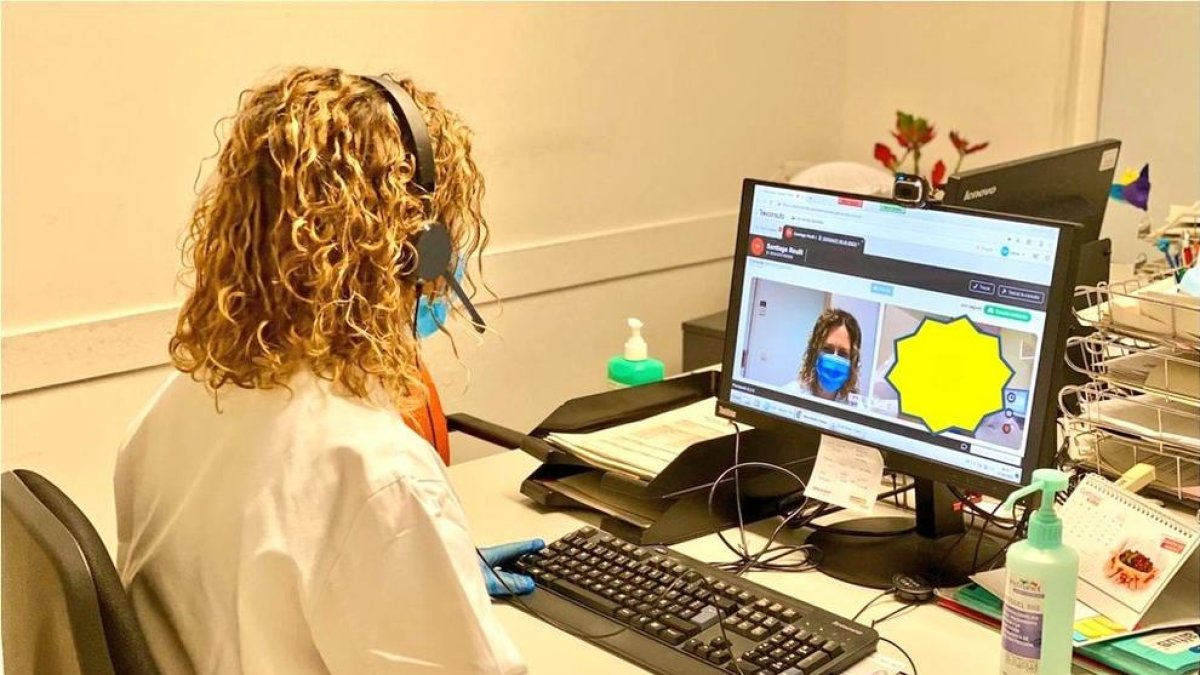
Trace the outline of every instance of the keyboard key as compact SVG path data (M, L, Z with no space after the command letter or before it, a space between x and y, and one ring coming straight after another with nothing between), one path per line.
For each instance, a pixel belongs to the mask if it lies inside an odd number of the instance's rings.
M707 660L718 665L722 664L731 659L731 653L726 649L718 649L710 652L707 657Z
M668 627L659 620L653 620L645 625L644 630L652 634L657 635Z
M699 632L702 628L693 622L671 614L666 614L660 619L663 623L687 636L692 636Z
M631 621L630 625L640 630L646 630L646 626L655 620L645 615L636 617Z
M707 659L708 655L712 651L711 647L706 644L702 644L697 647L693 653L699 657Z
M614 617L623 623L629 624L632 619L638 616L635 612L627 608L620 608L614 613Z
M707 605L700 609L695 615L690 618L690 621L697 626L699 630L704 630L716 624L719 619L717 608L712 605Z
M585 606L610 616L619 608L618 604L611 600L564 579L557 579L549 585L549 588Z
M800 618L800 614L796 610L791 608L787 608L780 613L779 617L786 622L791 623Z
M685 638L685 634L673 628L667 628L659 633L658 637L665 642L674 645L680 644Z
M693 638L687 640L684 644L683 649L690 653L695 653L698 647L703 644L700 640Z
M767 637L769 631L765 628L761 626L757 626L751 630L748 637L755 640L760 641Z
M796 665L805 673L813 671L830 660L829 655L821 651L817 651L804 659Z
M832 657L836 657L843 653L844 651L843 645L837 642L831 640L826 642L822 645L821 649L827 653Z

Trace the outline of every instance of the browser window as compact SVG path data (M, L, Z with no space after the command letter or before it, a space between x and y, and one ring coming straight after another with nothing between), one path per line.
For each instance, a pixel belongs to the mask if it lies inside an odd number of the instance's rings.
M755 187L740 298L730 401L759 411L1009 482L1018 482L1028 441L1028 407L1037 374L1058 238L1055 228L949 212L902 208L892 204L759 185Z

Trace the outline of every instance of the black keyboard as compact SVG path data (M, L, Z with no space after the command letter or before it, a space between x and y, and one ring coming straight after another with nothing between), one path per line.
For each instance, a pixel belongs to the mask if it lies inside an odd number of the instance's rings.
M641 547L588 526L565 536L537 553L521 558L513 567L535 579L538 588L518 604L537 616L655 673L674 675L723 673L750 675L809 675L841 672L874 651L879 633L869 628L672 551L657 547Z

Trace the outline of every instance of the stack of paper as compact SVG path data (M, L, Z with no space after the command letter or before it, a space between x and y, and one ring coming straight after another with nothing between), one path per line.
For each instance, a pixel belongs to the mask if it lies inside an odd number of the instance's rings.
M693 404L638 421L585 434L551 433L546 437L549 442L573 454L596 467L623 472L644 479L652 479L685 450L697 443L733 434L736 430L731 422L715 415L716 401L714 397Z

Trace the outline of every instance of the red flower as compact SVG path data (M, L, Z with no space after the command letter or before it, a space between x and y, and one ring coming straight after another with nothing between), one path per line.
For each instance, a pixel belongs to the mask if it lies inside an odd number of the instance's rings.
M934 189L940 189L944 184L944 180L946 176L946 166L943 161L939 159L933 168L931 175L931 184Z
M935 136L935 129L925 118L917 117L897 110L896 129L892 134L903 148L916 150L933 140Z
M951 131L949 135L952 143L960 155L968 155L982 150L989 146L989 142L973 145L964 137L960 135L955 131Z
M874 158L882 164L886 169L894 171L898 162L898 158L893 153L889 147L882 143L876 143L874 149Z

